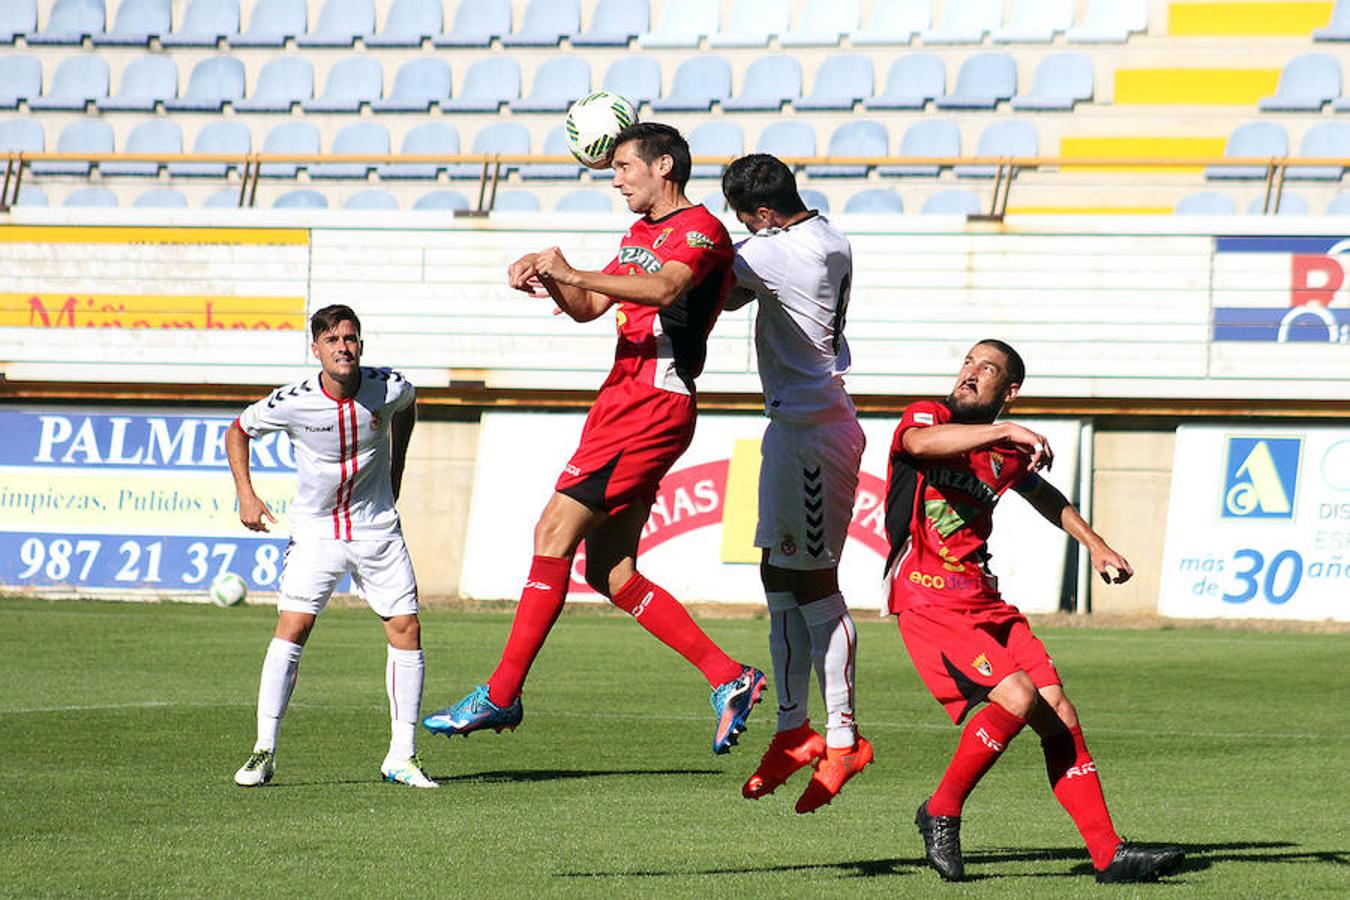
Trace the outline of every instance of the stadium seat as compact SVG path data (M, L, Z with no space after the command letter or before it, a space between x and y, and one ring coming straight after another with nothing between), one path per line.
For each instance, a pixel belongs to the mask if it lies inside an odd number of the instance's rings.
M21 101L27 101L41 96L42 74L41 63L37 57L23 54L0 56L0 109L17 109Z
M1227 141L1224 152L1224 157L1282 157L1288 154L1288 138L1283 126L1269 122L1249 122L1234 129ZM1267 166L1206 166L1205 177L1209 179L1243 180L1264 179L1267 174Z
M893 189L885 188L873 188L854 193L846 202L843 210L844 214L903 214L903 203L900 196Z
M771 124L760 133L755 152L773 154L781 159L814 156L816 152L816 135L814 127L808 122L800 119L789 119Z
M1323 157L1350 158L1350 122L1338 121L1328 121L1316 124L1307 131L1300 143L1298 155L1304 157ZM1339 181L1344 173L1344 168L1337 166L1289 166L1286 170L1286 178L1293 180Z
M1003 0L946 0L941 22L922 32L923 42L927 45L952 44L981 44L985 34L1000 29L1003 17Z
M0 6L0 45L14 42L15 38L36 32L37 28L37 0L9 0Z
M419 57L406 62L397 72L389 98L371 100L371 109L376 112L408 112L425 113L433 106L449 100L452 88L452 74L449 64L443 59L436 57Z
M22 185L19 190L17 199L14 205L24 207L49 207L49 201L45 192L38 188L27 185Z
M166 48L179 47L215 47L220 40L239 33L240 27L240 15L239 0L192 0L186 10L178 31L160 38L161 45Z
M105 10L103 0L56 0L53 6L45 28L36 33L30 32L26 38L29 45L80 45L84 38L102 34L105 29Z
M1017 75L1015 62L1010 54L995 51L975 54L964 61L958 73L955 87L951 93L937 98L936 105L938 109L994 109L1000 101L1007 101L1016 93Z
M873 5L870 21L863 28L852 33L850 42L855 46L888 46L909 44L916 35L927 30L931 23L931 0L877 0Z
M398 200L389 192L382 189L374 188L354 193L345 198L341 207L346 210L371 211L380 211L399 210Z
M183 149L183 136L178 123L169 119L160 118L143 122L134 127L124 140L120 153L146 153L179 154ZM100 173L106 176L115 176L119 175L152 177L158 174L161 162L105 162L100 164Z
M583 54L558 56L545 60L535 72L530 94L526 97L513 100L509 103L511 111L521 113L566 112L573 102L591 92L591 76L589 63Z
M723 110L739 112L754 111L779 112L784 104L792 102L801 96L802 84L802 74L800 64L794 56L784 55L766 55L754 59L747 68L739 95L722 101Z
M188 208L188 203L184 194L176 189L165 187L160 187L143 192L132 201L132 206L138 208Z
M55 151L72 153L81 152L112 153L114 149L114 138L111 126L105 120L90 118L76 120L61 130ZM74 161L33 162L30 169L34 175L72 175L87 176L92 168L90 162Z
M941 58L931 53L912 53L900 57L891 64L887 74L885 86L882 93L864 101L864 108L868 110L923 109L928 101L944 95L946 88L946 77L945 66Z
M1091 101L1094 94L1094 75L1092 58L1087 54L1079 52L1062 52L1051 54L1042 59L1037 67L1030 92L1013 98L1011 105L1013 110L1040 111L1071 111L1077 102Z
M452 155L460 153L460 141L458 132L454 126L444 121L433 120L418 125L406 132L401 145L401 152L407 154L424 154ZM376 169L381 179L421 179L434 180L445 167L445 163L423 163L383 164Z
M613 202L610 194L596 189L579 189L570 192L560 197L554 206L554 211L562 213L586 213L593 214L613 212Z
M387 16L383 30L376 34L363 35L363 43L369 48L420 47L423 41L441 35L444 25L443 10L441 0L395 0Z
M307 29L307 9L305 0L258 0L252 11L247 31L241 34L230 35L227 39L232 47L283 47L289 38L297 39L305 34Z
M0 120L0 152L42 152L45 148L45 137L42 125L35 118L21 117Z
M245 86L245 70L242 60L232 56L220 55L200 61L192 70L186 92L182 97L165 101L165 108L170 111L220 112L226 102L231 103L243 97Z
M518 62L512 56L484 57L473 63L466 72L464 84L459 95L441 104L442 112L498 112L501 106L519 97L521 76Z
M378 60L369 56L345 56L337 61L328 72L322 96L301 103L304 112L358 113L363 103L372 103L381 98L383 89L383 72Z
M282 123L272 128L264 139L261 151L264 154L318 154L321 150L321 141L319 129L312 121L296 120ZM303 163L273 163L262 163L258 171L262 177L295 178Z
M956 157L960 155L960 131L955 123L946 119L923 118L908 127L902 137L897 155L909 157ZM878 174L884 177L901 177L912 176L935 177L941 172L938 164L914 164L910 165L890 165L879 167Z
M1075 4L1074 0L1014 0L1012 11L1004 26L993 31L992 36L995 43L1051 43L1056 33L1065 33L1072 25Z
M690 49L698 47L700 39L718 33L720 16L720 0L683 0L677 3L670 3L665 6L656 28L638 36L638 45L647 48L673 48Z
M1264 111L1320 111L1325 104L1336 100L1341 94L1341 67L1336 57L1326 53L1308 53L1294 57L1282 69L1275 95L1261 100L1258 108Z
M790 24L790 5L788 0L734 0L725 27L709 36L709 47L739 47L760 48L767 47L771 38L786 33Z
M474 154L494 154L527 155L531 152L529 130L519 122L498 121L481 128L472 141L470 152ZM480 178L484 165L479 162L450 164L446 167L449 178ZM503 163L500 172L503 177L521 167L519 163ZM493 165L489 162L488 171L489 178L493 173Z
M459 4L450 32L433 38L433 46L438 47L488 47L494 38L501 38L511 32L511 11L510 0L467 0Z
M261 112L290 113L295 104L312 100L314 93L314 74L312 65L308 59L294 55L281 55L273 58L265 64L259 73L255 88L250 97L234 101L233 107L238 112Z
M89 186L77 190L67 195L61 206L68 207L116 208L118 204L117 195L107 188L99 186Z
M223 188L208 195L201 205L205 208L219 209L224 208L238 208L240 191L236 188Z
M530 0L522 19L520 29L502 38L503 47L557 47L563 37L569 36L580 30L580 8L578 0Z
M1336 0L1329 24L1325 27L1314 30L1312 36L1315 41L1350 41L1350 0Z
M468 200L461 192L450 190L439 190L424 194L417 199L413 205L413 210L441 210L466 211L471 208Z
M830 209L829 199L823 192L813 189L803 188L799 190L799 195L807 208L816 210L821 213L827 214Z
M807 0L801 12L797 27L779 35L779 45L785 48L800 47L835 47L839 45L842 37L857 31L860 24L860 0Z
M856 120L843 123L831 135L826 156L878 157L887 155L889 151L889 139L885 126L877 122L868 120ZM835 165L817 164L806 166L806 172L811 177L847 177L860 178L865 176L868 167L864 165Z
M234 120L217 120L205 125L194 140L192 153L228 154L240 156L240 163L251 150L251 132L245 123ZM224 177L228 169L236 166L230 163L171 163L168 170L170 177Z
M375 15L374 0L326 0L314 30L297 38L297 45L301 47L352 47L357 37L371 33L375 27Z
M996 121L985 128L978 141L975 156L982 157L1032 157L1038 154L1038 137L1035 127L1029 122L1012 119ZM995 177L996 167L991 165L957 165L953 170L957 177Z
M508 190L497 193L492 209L496 212L538 212L541 208L540 201L534 193L524 190Z
M650 30L650 6L648 0L599 0L587 31L571 35L571 42L574 47L601 46L627 47L632 39Z
M717 156L738 157L743 154L744 140L741 127L736 121L725 118L720 118L704 122L691 130L687 136L691 156ZM693 164L691 170L691 178L720 178L725 165L719 164Z
M694 112L708 112L713 104L725 101L731 94L731 71L729 62L722 57L708 54L691 56L681 63L674 74L670 90L666 96L652 101L652 110L659 112L681 111Z
M642 103L650 103L661 95L661 71L659 63L651 57L636 55L623 55L609 65L603 80L603 88L626 98L639 107Z
M557 163L523 164L520 168L521 177L528 180L549 179L558 180L577 179L583 167L579 164ZM560 125L550 130L546 136L541 154L548 155L571 156L564 127Z
M1146 32L1148 27L1148 0L1090 0L1082 24L1067 31L1066 38L1070 43L1125 43L1132 32Z
M28 100L29 107L34 110L57 110L84 111L89 103L107 97L109 86L109 68L103 58L93 54L80 54L66 59L57 68L44 95Z
M1325 212L1328 215L1350 215L1350 193L1344 192L1337 194L1327 206Z
M858 102L871 98L874 88L874 76L872 63L869 58L856 54L836 54L825 59L816 71L815 82L810 95L793 101L794 108L800 111L828 110L851 111Z
M1280 195L1277 202L1275 197L1270 198L1272 203L1278 202L1278 208L1264 214L1293 215L1309 215L1309 205L1303 196L1292 191L1284 190ZM1250 215L1262 215L1266 200L1264 196L1252 197L1247 206L1246 213Z
M920 214L947 215L971 215L981 213L981 201L974 192L962 189L939 190L925 198L920 210Z
M146 54L131 61L123 71L117 95L98 100L96 106L101 111L135 111L154 112L158 103L165 103L176 97L178 89L178 68L173 58L160 54Z
M328 201L323 194L311 189L295 189L278 196L273 203L273 209L328 209Z
M148 46L150 39L169 34L172 30L171 0L123 0L116 15L113 29L106 33L93 36L93 43L97 46Z
M387 128L379 122L364 121L345 126L335 137L329 152L336 154L388 154L390 150L390 138ZM309 174L312 179L351 178L365 178L377 164L373 162L335 163L317 164L309 167Z

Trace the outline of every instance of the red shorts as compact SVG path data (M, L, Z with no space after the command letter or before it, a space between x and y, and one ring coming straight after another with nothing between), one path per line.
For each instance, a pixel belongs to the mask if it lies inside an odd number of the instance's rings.
M1001 602L986 608L956 609L933 605L912 607L900 613L898 619L900 633L916 670L932 694L944 707L954 722L959 723L1003 679L1018 671L1025 671L1037 688L1059 685L1061 681L1043 644L1032 632L1026 618L1013 606Z
M588 415L578 447L556 483L555 490L581 502L589 508L613 514L635 502L653 503L660 481L692 441L696 419L696 400L691 396L622 382L602 388Z

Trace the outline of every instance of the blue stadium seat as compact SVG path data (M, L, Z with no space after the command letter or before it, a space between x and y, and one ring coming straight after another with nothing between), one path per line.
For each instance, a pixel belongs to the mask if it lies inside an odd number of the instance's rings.
M444 121L434 120L417 125L406 133L401 144L401 152L407 154L425 154L452 155L460 153L460 141L458 132L454 126ZM445 163L426 163L386 164L379 166L377 171L381 179L423 179L434 180L445 167Z
M810 95L793 101L794 108L800 111L811 110L828 110L851 111L858 102L871 98L874 88L874 74L871 60L863 55L847 53L830 56L817 69L813 88Z
M209 194L203 202L201 207L214 209L229 208L238 208L240 191L236 188L223 188Z
M738 157L743 154L744 140L741 126L735 121L724 117L704 122L691 130L687 135L691 156L721 156ZM724 168L722 164L694 164L691 169L691 178L719 178Z
M493 56L479 59L468 68L460 95L440 104L443 112L498 112L501 106L519 97L521 76L518 61L512 56Z
M138 195L132 203L133 208L188 208L188 203L184 194L176 189L165 187L161 187L148 190Z
M116 16L113 29L106 33L92 36L95 46L148 46L150 39L169 34L172 30L172 17L170 0L123 0Z
M831 136L826 156L878 157L889 155L889 139L885 126L877 122L868 120L854 120L840 125ZM805 167L810 177L865 177L868 167L864 165L832 165L818 164Z
M631 40L650 30L650 6L648 0L599 0L588 28L584 31L571 36L571 44L576 47L601 46L627 47Z
M264 140L261 151L264 154L318 154L321 150L321 141L319 129L312 121L296 120L282 123L271 129ZM292 179L306 163L274 163L261 163L260 172L261 177L272 177Z
M1031 123L1021 120L1009 119L996 121L985 128L978 141L975 155L979 157L1032 157L1038 154L1038 136L1035 128ZM991 165L959 165L954 167L954 173L959 177L994 178L996 167Z
M103 0L56 0L53 6L45 28L36 33L30 32L26 38L29 45L80 45L84 38L104 33L105 27L105 10Z
M311 189L295 189L278 196L273 203L273 209L328 209L328 200L323 194Z
M916 35L927 30L931 23L931 0L876 0L868 24L851 35L851 43L855 46L888 46L909 44Z
M439 190L424 194L417 199L413 205L413 210L437 210L466 211L471 208L468 200L461 192L450 190Z
M1076 103L1090 101L1094 94L1094 75L1092 58L1087 54L1079 52L1060 52L1045 56L1037 67L1030 92L1013 98L1011 105L1014 110L1041 111L1071 111Z
M943 95L946 89L946 75L945 66L941 58L931 53L912 53L898 58L889 67L883 93L864 101L864 108L868 110L923 109L927 102Z
M240 27L240 15L239 0L191 0L177 31L161 37L161 43L165 48L180 47L215 47L220 40L239 33Z
M504 37L511 31L511 13L510 0L462 0L458 7L450 32L433 38L433 45L437 47L488 47L494 38Z
M858 30L860 25L860 0L806 0L799 19L797 27L779 35L779 43L783 48L802 47L834 47L839 45L842 37Z
M383 73L379 62L371 56L345 56L337 61L328 72L322 96L302 102L302 109L306 112L333 112L358 113L363 103L371 103L381 98L383 89Z
M771 154L781 159L799 157L810 157L816 155L816 135L814 127L808 122L800 119L789 119L771 124L761 132L756 147L756 152Z
M979 197L972 191L961 189L948 189L935 192L925 199L920 210L920 214L947 215L971 215L981 213L981 203Z
M495 212L538 212L541 208L540 201L534 193L524 190L508 190L497 193L492 209Z
M995 30L992 35L994 43L1052 43L1056 33L1066 33L1073 23L1075 0L1014 0L1012 12L1003 27Z
M717 33L720 26L720 0L683 0L665 5L656 27L652 30L638 36L638 45L647 48L676 48L690 49L698 47L700 39Z
M25 117L14 117L0 121L0 152L42 152L45 148L45 139L43 127L36 119Z
M823 192L813 189L803 188L799 190L799 195L807 208L816 210L824 214L828 214L830 207L828 198Z
M346 210L369 211L382 211L399 210L398 200L389 192L382 189L374 188L354 193L345 198L341 207Z
M452 87L452 73L449 65L444 59L437 57L419 57L406 62L397 72L394 83L388 98L372 100L371 109L376 112L410 112L425 113L434 105L442 104L450 99Z
M41 96L42 72L41 63L37 57L23 54L0 56L0 109L17 109L21 101L27 101Z
M1258 107L1264 111L1320 111L1325 104L1336 100L1341 94L1341 67L1336 57L1326 53L1307 53L1295 57L1286 64L1281 73L1275 95L1261 100Z
M56 152L83 152L112 153L114 149L114 140L112 128L107 122L100 119L87 118L74 121L64 128L59 135ZM33 162L31 170L34 175L74 175L87 176L92 168L90 162L70 161Z
M1350 215L1350 193L1344 192L1337 194L1328 205L1325 211L1326 215Z
M107 188L99 186L89 186L77 190L68 195L62 203L64 207L116 208L118 204L117 195Z
M577 179L583 167L578 164L558 163L547 164L539 163L522 165L520 169L521 178L529 180L545 179L560 180ZM549 155L570 156L570 150L563 126L557 126L549 131L545 138L542 154Z
M674 111L705 112L711 109L712 104L725 101L731 94L731 71L729 62L724 57L708 54L700 54L685 59L676 70L667 96L651 101L652 111L663 112Z
M1316 41L1350 41L1350 0L1336 0L1329 24L1325 27L1314 30L1312 38Z
M17 38L37 31L37 0L9 0L0 6L0 44L12 43Z
M788 31L790 23L790 5L788 0L735 0L724 27L709 37L709 47L745 47L760 48L768 46L770 39Z
M294 55L279 55L267 62L260 72L252 95L246 99L236 100L233 105L236 112L263 112L290 113L295 103L303 103L314 97L314 74L312 65L308 59Z
M1148 0L1090 0L1082 25L1067 30L1066 39L1072 43L1125 43L1132 32L1146 32L1148 25Z
M923 118L909 126L902 137L897 155L911 157L956 157L960 155L960 131L955 123L946 119ZM935 164L884 165L878 168L878 174L884 177L911 176L936 177L940 171L940 166Z
M375 15L374 0L327 0L321 12L314 30L297 38L297 45L301 47L353 47L355 38L371 33L375 27Z
M366 34L363 39L366 46L371 48L394 47L420 47L423 41L441 35L444 25L443 11L441 0L395 0L388 14L382 31L377 34Z
M531 0L525 11L519 30L503 37L503 47L557 47L563 37L569 36L580 29L580 8L578 0Z
M938 98L935 105L940 109L993 109L1002 101L1009 100L1016 92L1017 79L1016 66L1012 56L1006 53L995 51L975 54L964 61L959 71L954 89L951 93Z
M556 212L563 213L597 214L613 212L613 202L610 194L600 190L592 189L579 189L570 192L560 197L553 207Z
M147 153L180 154L183 149L183 136L178 123L172 120L160 118L143 122L134 127L128 135L121 148L122 153ZM161 164L157 162L105 162L100 164L100 173L106 176L128 175L153 177L157 175Z
M531 152L529 130L519 122L498 121L481 128L472 141L470 152L474 154L496 154L527 155ZM447 166L447 175L451 178L479 178L483 167L481 162L451 164ZM518 162L501 165L501 173L503 177L521 166ZM494 167L489 164L489 177Z
M1338 121L1325 121L1312 126L1304 135L1299 147L1299 157L1325 157L1350 158L1350 122ZM1286 170L1286 178L1293 180L1339 181L1344 173L1344 168L1336 166L1289 166Z
M784 55L765 55L752 60L746 71L740 94L722 102L722 109L735 112L756 111L779 112L784 104L794 102L801 96L802 84L802 74L800 64L794 56Z
M123 71L119 90L116 95L98 100L96 104L99 111L133 111L154 112L158 103L165 103L176 97L178 88L178 71L176 63L171 57L160 54L147 54L132 60Z
M574 101L591 93L591 76L589 64L584 55L575 54L553 57L545 60L535 72L531 91L529 96L510 101L510 107L513 112L526 113L565 112Z
M1278 198L1278 208L1267 214L1290 215L1309 215L1309 205L1303 196L1291 191L1283 190ZM1262 215L1265 202L1264 195L1251 198L1245 212L1250 215ZM1272 202L1276 202L1276 198L1272 197Z
M38 188L27 185L22 185L19 190L17 199L15 205L22 207L45 207L49 206L49 201L45 192Z
M981 44L985 34L999 29L1002 25L1003 0L947 0L941 21L921 34L925 45L950 44Z
M186 92L182 97L165 101L165 108L170 111L220 112L226 102L231 103L243 97L245 86L245 69L242 61L234 56L220 55L202 60L192 70Z
M228 41L232 47L283 47L288 38L298 38L307 32L307 9L305 0L259 0L252 12L247 31L229 36Z
M1283 126L1270 122L1250 122L1239 126L1230 134L1224 150L1224 157L1282 157L1288 154L1288 138ZM1243 180L1265 179L1267 173L1266 166L1206 166L1205 173L1206 179Z
M899 194L892 189L886 188L874 188L860 191L849 197L845 204L843 212L847 214L903 214L903 203Z
M59 110L84 111L88 103L107 97L109 85L109 68L103 58L93 54L83 54L69 57L58 66L43 96L30 99L28 105L33 110Z
M345 126L334 139L330 152L334 154L389 154L391 145L388 130L381 122L364 121ZM312 179L345 178L365 178L377 164L373 162L333 163L319 164L309 167L309 174Z
M201 129L194 141L192 152L236 155L241 159L251 151L251 133L247 125L240 121L227 119L210 122ZM169 165L169 177L224 177L228 169L239 167L231 163L174 163Z
M623 96L636 105L652 102L661 95L661 71L659 63L651 57L636 55L623 55L609 65L603 80L604 89Z

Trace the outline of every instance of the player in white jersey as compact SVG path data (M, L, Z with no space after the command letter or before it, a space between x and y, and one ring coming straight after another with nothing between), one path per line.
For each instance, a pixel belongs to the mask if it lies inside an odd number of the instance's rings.
M872 761L872 744L858 735L854 715L855 628L838 585L837 570L852 513L865 439L843 379L851 361L843 333L852 273L849 241L815 210L808 210L799 196L791 169L774 157L757 153L732 162L721 182L728 205L753 235L738 245L734 265L736 284L726 308L733 309L757 299L756 348L768 422L762 445L756 546L762 548L761 574L771 618L770 642L779 706L777 730L757 770L741 790L751 800L770 794L800 768L810 765L816 769L795 810L808 813L831 801L845 782ZM811 667L815 667L828 717L825 737L812 729L806 715Z
M296 451L297 491L289 511L291 531L279 587L277 626L263 663L257 713L257 738L253 752L234 777L240 786L263 785L274 776L276 736L295 683L302 650L320 612L344 575L350 574L357 591L383 621L387 639L386 686L390 704L392 737L380 771L387 781L423 788L438 787L424 772L416 754L415 737L424 678L417 587L395 504L400 488L408 444L415 422L415 390L400 372L361 366L360 321L350 307L335 304L317 311L311 318L312 351L322 371L296 384L284 386L244 410L226 436L226 450L237 493L241 523L253 531L266 531L275 518L253 489L249 472L250 441L270 432L286 431Z

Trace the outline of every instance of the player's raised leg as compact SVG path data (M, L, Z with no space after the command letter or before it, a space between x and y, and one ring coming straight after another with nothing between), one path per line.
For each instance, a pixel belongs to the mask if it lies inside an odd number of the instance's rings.
M271 780L275 772L275 754L280 725L295 686L303 646L315 622L314 614L281 611L274 636L266 651L261 672L257 710L257 736L253 750L246 762L235 774L235 784L247 787L261 786Z

